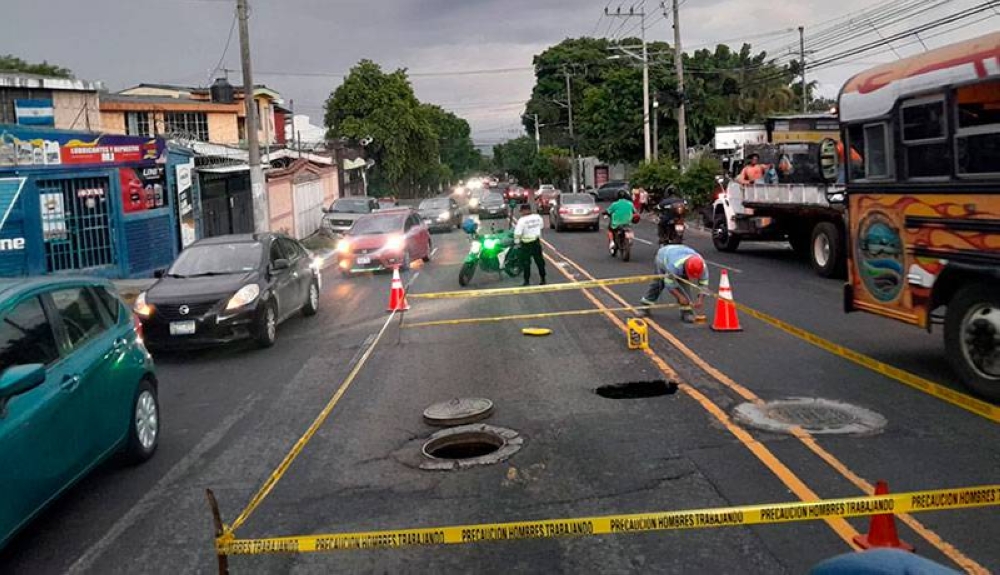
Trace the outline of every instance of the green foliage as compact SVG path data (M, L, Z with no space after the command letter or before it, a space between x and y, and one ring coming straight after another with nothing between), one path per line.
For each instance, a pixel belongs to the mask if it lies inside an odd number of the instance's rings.
M722 172L721 162L716 157L705 154L691 160L679 180L678 189L691 206L697 208L705 205L710 201L712 193L716 185L716 176Z
M670 186L679 186L681 179L681 173L674 160L668 158L641 164L630 178L631 185L643 188L651 192L663 192Z
M62 67L50 64L45 61L39 64L32 64L18 57L9 54L7 55L0 55L0 72L16 72L63 78L73 78L73 73L67 68Z
M474 147L471 137L471 129L467 121L433 104L422 104L421 108L426 120L430 123L437 137L441 163L449 169L443 171L445 181L455 178L463 178L478 169L480 160L479 153Z
M512 176L525 186L534 186L540 183L561 183L567 181L571 172L571 157L568 150L556 147L542 147L539 154L535 140L527 136L522 137L494 146L494 162L498 171L505 172Z

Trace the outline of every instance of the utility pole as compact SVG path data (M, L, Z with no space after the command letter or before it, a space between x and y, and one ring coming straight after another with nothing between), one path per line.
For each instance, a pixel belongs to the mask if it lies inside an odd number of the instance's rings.
M576 159L573 111L572 99L571 82L570 74L568 70L564 70L566 89L569 128L571 163L572 192L577 194L578 188L578 168Z
M536 146L536 153L540 154L540 130L538 114L533 114Z
M798 30L800 38L800 62L802 86L802 112L806 113L808 109L808 97L807 92L806 69L804 39L804 27L799 25Z
M257 108L255 100L250 51L249 28L248 22L249 16L247 0L237 0L237 6L239 25L240 46L243 77L244 101L246 108L246 117L245 121L248 149L255 232L261 232L268 231L270 226L269 209L266 196L263 170L261 164L258 134Z
M688 164L688 151L686 129L686 114L684 78L683 55L679 17L679 0L673 0L672 6L674 37L674 56L678 88L678 104L677 113L679 149L679 164L683 170ZM665 2L661 2L661 7L664 12L664 17L667 17Z
M647 163L651 160L650 131L650 105L649 82L649 61L646 38L646 14L643 8L637 13L634 8L630 8L628 13L622 13L620 7L613 14L606 6L605 11L605 15L609 17L631 18L636 17L640 18L641 35L642 45L642 56L637 58L643 63L643 114L644 136L644 158ZM635 57L634 53L630 53L623 49L627 53Z
M657 100L654 100L652 105L653 113L653 139L652 156L654 161L658 161L658 150L659 146L658 135L658 113L659 104Z

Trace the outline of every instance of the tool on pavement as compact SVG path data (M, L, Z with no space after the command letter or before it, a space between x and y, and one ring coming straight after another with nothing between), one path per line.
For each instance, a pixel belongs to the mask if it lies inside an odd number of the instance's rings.
M714 321L711 327L713 331L729 332L734 331L742 331L737 315L737 311L733 297L728 274L728 270L723 269L721 273L719 292L719 296L716 302L716 307Z
M522 331L523 334L529 336L546 336L551 334L553 330L546 328L523 328Z
M393 270L393 275L387 312L391 312L400 311L400 312L409 310L409 306L406 300L404 288L401 278L399 268L395 267Z

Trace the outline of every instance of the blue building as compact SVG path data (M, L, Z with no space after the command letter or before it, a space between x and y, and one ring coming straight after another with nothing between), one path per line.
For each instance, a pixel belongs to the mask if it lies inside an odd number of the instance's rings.
M168 150L163 139L86 133L0 124L0 276L18 276L68 272L91 274L114 278L148 277L156 270L168 266L178 254L183 239L181 231L195 201L191 170L194 164L186 150Z

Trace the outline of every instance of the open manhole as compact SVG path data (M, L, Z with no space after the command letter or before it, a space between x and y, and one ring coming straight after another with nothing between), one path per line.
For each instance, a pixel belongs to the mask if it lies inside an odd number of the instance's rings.
M484 398L456 398L451 400L432 405L425 410L423 414L425 422L431 425L447 427L468 424L485 419L491 415L494 407L493 402Z
M481 424L473 424L450 428L431 435L423 445L422 451L427 460L422 463L419 468L429 470L445 470L460 469L480 465L489 465L504 461L522 448L523 438L514 430Z
M869 435L881 432L887 424L887 420L881 415L868 409L842 402L817 398L791 398L791 399L766 402L761 404L745 403L736 407L734 411L735 418L742 423L767 431L789 433L796 427L813 434L840 434Z
M675 381L655 380L648 381L640 381L606 385L598 387L595 391L599 396L610 399L636 399L656 397L675 393L678 389L678 385Z

